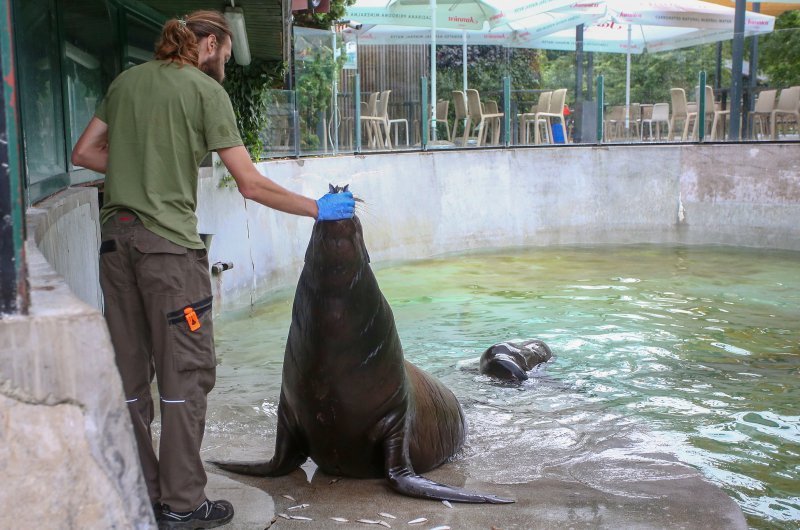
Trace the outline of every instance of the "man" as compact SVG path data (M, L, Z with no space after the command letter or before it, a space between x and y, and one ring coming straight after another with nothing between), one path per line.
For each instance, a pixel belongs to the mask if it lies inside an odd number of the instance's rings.
M258 173L240 139L231 103L221 84L231 52L231 33L221 12L197 11L184 18L166 22L156 52L156 60L131 68L117 77L73 150L72 163L106 174L104 202L101 212L100 280L105 300L105 312L134 429L144 475L160 528L211 528L231 521L234 507L227 501L208 501L204 491L207 479L199 453L204 431L207 397L215 382L215 360L211 314L212 301L207 253L197 231L195 210L199 164L209 151L216 151L236 181L242 196L278 210L323 221L351 218L355 207L351 193L328 194L316 201L285 189ZM154 452L150 427L155 412L149 386L157 376L162 424L159 457Z

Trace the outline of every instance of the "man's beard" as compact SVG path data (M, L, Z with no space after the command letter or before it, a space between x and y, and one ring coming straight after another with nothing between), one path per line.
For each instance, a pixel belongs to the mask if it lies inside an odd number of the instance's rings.
M224 65L220 65L212 60L208 60L200 65L200 70L214 79L219 83L222 84L225 77Z

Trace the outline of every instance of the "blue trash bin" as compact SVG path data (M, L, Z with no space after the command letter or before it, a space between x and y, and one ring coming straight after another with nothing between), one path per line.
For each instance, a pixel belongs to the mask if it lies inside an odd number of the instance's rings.
M552 134L553 142L559 144L565 144L565 138L563 128L560 123L554 123L552 126Z

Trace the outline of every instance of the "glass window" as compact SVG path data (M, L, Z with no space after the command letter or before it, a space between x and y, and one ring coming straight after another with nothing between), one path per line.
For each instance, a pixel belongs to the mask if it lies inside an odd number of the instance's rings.
M83 131L93 116L97 105L103 97L107 88L114 76L115 68L113 37L108 11L103 0L89 2L78 0L63 0L61 14L62 18L64 55L63 61L65 100L67 108L67 120L69 135L69 149L72 149Z
M25 0L15 2L15 32L19 81L20 112L22 125L27 180L28 186L45 180L50 176L66 173L66 153L64 139L61 78L60 73L55 13L48 0Z
M125 29L127 36L124 51L124 67L127 68L152 60L154 55L156 42L160 34L161 28L151 23L146 21L131 13L125 14Z

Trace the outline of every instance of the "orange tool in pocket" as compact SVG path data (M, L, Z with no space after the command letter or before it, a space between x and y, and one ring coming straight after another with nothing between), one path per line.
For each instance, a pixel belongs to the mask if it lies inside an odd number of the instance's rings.
M184 309L184 315L190 330L195 331L201 327L201 323L194 309L190 306Z

